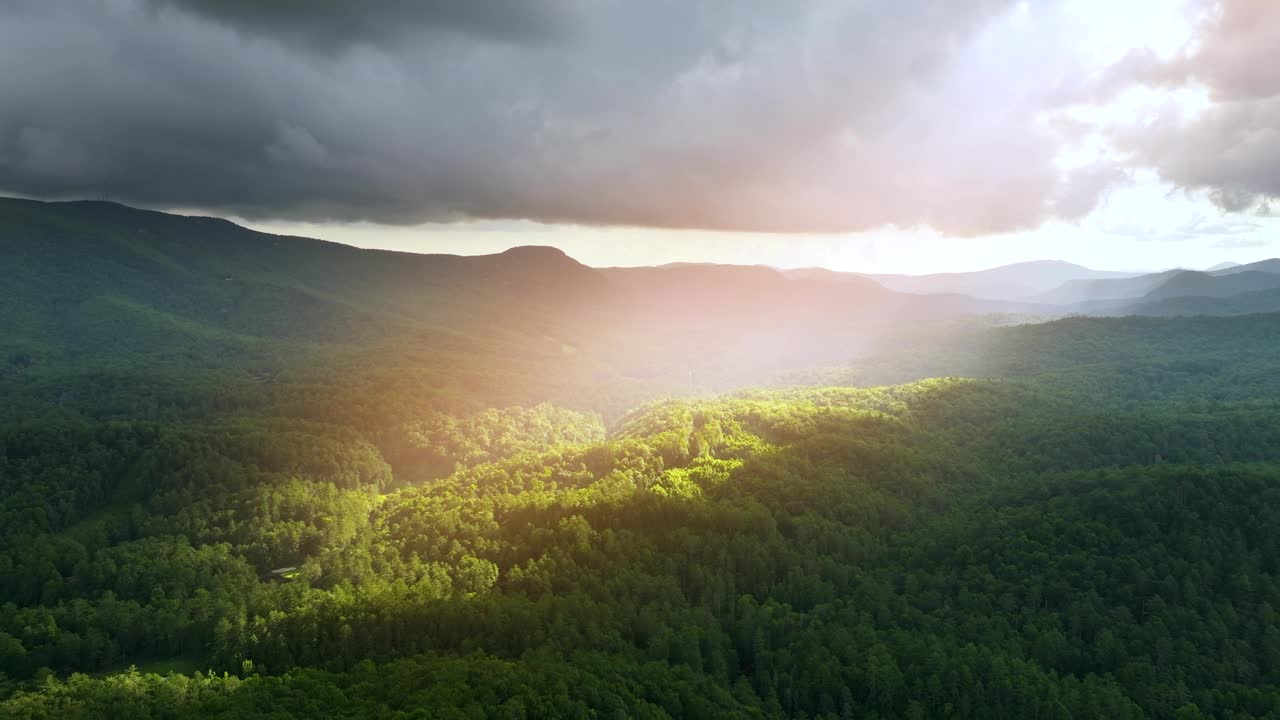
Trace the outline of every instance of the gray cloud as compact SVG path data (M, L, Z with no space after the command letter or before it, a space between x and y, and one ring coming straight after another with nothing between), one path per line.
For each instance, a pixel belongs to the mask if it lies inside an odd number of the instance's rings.
M829 0L799 6L765 0L726 3L677 0L516 2L214 2L210 0L18 0L0 13L0 190L36 196L101 196L147 206L195 208L261 219L356 220L397 223L479 218L791 232L838 231L923 224L966 236L1036 226L1049 217L1079 218L1120 174L1105 165L1064 176L1052 163L1057 141L1035 118L1071 80L1068 68L1051 77L1016 54L1054 53L1035 37L1009 52L990 38L1014 0L906 0L894 4ZM1038 9L1030 22L1052 27L1052 10Z
M1222 0L1214 4L1193 52L1168 62L1137 56L1117 71L1133 80L1160 87L1204 86L1214 103L1199 116L1187 121L1173 107L1152 122L1117 133L1118 144L1133 153L1136 162L1157 168L1162 177L1180 186L1203 191L1221 208L1230 212L1269 212L1268 200L1280 197L1280 73L1276 73L1276 48L1280 47L1280 4L1270 0Z
M423 31L454 32L517 42L547 42L565 39L590 14L591 0L375 0L270 0L148 0L151 7L159 11L174 9L206 17L243 32L277 37L299 42L313 50L341 51L361 42L377 44L408 39Z

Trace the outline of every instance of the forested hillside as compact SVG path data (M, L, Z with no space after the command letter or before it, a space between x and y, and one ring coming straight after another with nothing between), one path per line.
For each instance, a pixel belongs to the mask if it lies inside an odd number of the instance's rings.
M480 258L399 256L250 233L231 225L88 203L53 212L40 203L3 205L0 245L28 271L3 280L0 432L0 717L27 718L1122 718L1280 718L1280 314L1217 318L1075 318L1040 324L943 312L849 277L790 278L764 268L593 270L542 248ZM747 381L772 388L713 393Z
M14 425L4 431L5 535L0 584L7 589L0 638L10 697L0 711L12 717L243 717L268 710L301 717L322 710L354 717L471 712L481 716L798 717L1265 717L1280 711L1280 630L1272 613L1279 602L1280 413L1274 401L1174 412L1159 404L1125 412L1074 403L1032 383L937 380L878 390L814 389L655 404L632 415L606 440L585 417L574 437L542 437L526 412L513 413L506 433L530 442L507 456L495 445L473 465L467 436L438 440L456 456L456 471L433 482L403 484L367 441L329 429L240 424L184 429L127 424L48 428ZM118 673L135 664L145 672L178 669L198 675L112 674L96 679L66 673ZM275 584L258 577L276 566L298 566L297 579Z
M0 198L0 252L17 272L0 282L0 387L97 417L168 418L326 402L305 412L324 421L331 406L357 404L368 394L395 395L404 403L443 405L461 411L547 400L616 417L641 400L665 392L715 391L763 381L775 372L801 364L838 362L872 350L901 324L932 324L959 315L1002 309L992 302L896 294L867 281L855 285L840 279L793 280L769 268L711 267L682 272L648 268L609 272L586 267L553 248L525 247L490 256L423 255L367 250L308 239L262 234L215 218L183 217L100 202L50 203ZM105 388L125 387L134 404L124 408L102 396ZM308 387L303 398L289 395L298 386Z

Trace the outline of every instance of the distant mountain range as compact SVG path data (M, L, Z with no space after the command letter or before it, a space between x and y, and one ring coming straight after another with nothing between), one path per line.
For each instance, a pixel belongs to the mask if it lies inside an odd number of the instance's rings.
M1280 259L1274 258L1246 264L1230 263L1208 271L1214 275L1230 275L1253 271L1272 273L1280 273Z
M874 281L886 289L904 293L932 296L966 296L970 302L983 298L989 302L985 309L981 304L968 306L967 311L979 312L996 307L1005 312L1052 317L1068 315L1198 314L1215 315L1280 311L1280 295L1268 291L1280 289L1280 258L1246 264L1222 263L1204 271L1173 269L1151 273L1103 272L1061 261L1031 261L974 272L913 275L837 273L820 269L786 270L787 276L798 279L837 276Z
M1018 322L1072 315L1223 315L1280 311L1280 258L1201 271L1175 270L1144 274L1098 271L1061 261L1036 261L975 272L915 276L845 273L821 269L782 270L761 266L685 264L636 268L590 268L549 247L523 247L488 256L424 255L360 249L323 241L258 233L223 220L150 212L104 202L49 203L6 199L0 201L0 249L12 269L0 282L0 377L51 363L178 364L219 357L261 373L304 351L357 363L361 353L431 349L434 356L519 353L576 373L665 386L703 382L708 376L739 384L788 366L836 362L874 350L881 342L942 324Z
M1155 314L1214 315L1280 311L1280 297L1260 294L1280 287L1280 259L1270 259L1247 264L1224 264L1206 271L1176 269L1126 278L1072 281L1037 298L1042 302L1061 307L1075 314L1103 314L1110 315ZM1251 298L1237 302L1218 302L1251 295Z
M213 373L239 372L260 381L320 362L360 368L378 365L367 360L390 353L421 355L433 363L450 362L449 378L460 378L459 365L482 373L498 358L518 358L520 366L554 366L558 371L540 376L600 377L600 387L696 388L751 383L783 368L841 361L873 350L884 337L968 316L1041 315L1042 307L949 294L927 295L896 292L862 276L821 271L797 278L773 268L713 265L601 269L588 267L549 247L521 247L487 256L425 255L361 249L322 241L256 232L219 219L172 215L101 202L51 203L0 198L0 249L9 267L22 269L0 278L0 381L17 381L72 368L106 367L133 374L141 369L180 368L187 378L194 363ZM516 386L508 400L522 399Z
M1059 260L1043 260L1019 263L973 272L908 275L871 274L866 276L894 291L922 294L954 293L995 300L1037 301L1038 296L1070 282L1132 277L1135 273L1099 271Z

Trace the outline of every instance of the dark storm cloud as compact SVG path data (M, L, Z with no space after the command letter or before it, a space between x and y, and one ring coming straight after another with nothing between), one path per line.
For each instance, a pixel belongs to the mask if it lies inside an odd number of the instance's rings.
M959 235L1037 226L1049 217L1075 218L1087 213L1116 172L1103 166L1064 175L1054 167L1055 139L1034 121L1055 89L1029 68L1021 72L983 38L1014 0L906 0L902 2L627 2L227 2L208 0L23 0L0 7L0 190L34 196L101 196L147 206L192 208L256 218L410 223L469 218L524 218L542 221L793 232L836 231L925 224Z
M1213 104L1198 116L1186 120L1173 108L1149 124L1128 129L1117 136L1121 145L1134 153L1136 162L1156 167L1164 178L1186 188L1202 190L1225 211L1268 213L1268 199L1280 197L1280 73L1276 73L1277 50L1280 46L1280 3L1269 0L1224 0L1214 4L1193 53L1164 63L1136 56L1124 69L1125 75L1145 83L1168 88L1197 85L1207 89Z
M338 51L360 42L382 43L409 38L423 30L450 31L522 42L542 42L565 38L586 12L588 0L359 0L147 0L157 10L175 9L206 17L246 33L259 33L302 42L313 49Z

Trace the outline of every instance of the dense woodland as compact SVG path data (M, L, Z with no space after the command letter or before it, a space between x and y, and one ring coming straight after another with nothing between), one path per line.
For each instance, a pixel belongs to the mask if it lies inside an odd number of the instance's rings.
M529 309L444 293L430 311L348 286L319 297L300 262L287 280L251 282L247 248L233 304L227 272L123 235L84 242L117 268L99 280L43 243L10 243L37 272L4 286L0 425L0 717L9 718L1125 718L1280 718L1280 317L1076 319L999 328L969 319L921 327L841 364L793 368L737 363L763 389L722 392L696 376L712 361L678 349L707 337L648 326L643 342L616 327L605 343L590 345L603 320L534 296ZM252 295L287 284L324 306L308 325L305 305ZM34 231L56 231L11 213L0 219ZM278 567L299 568L286 582L265 577Z

